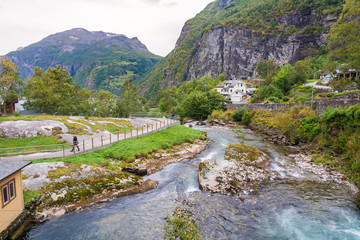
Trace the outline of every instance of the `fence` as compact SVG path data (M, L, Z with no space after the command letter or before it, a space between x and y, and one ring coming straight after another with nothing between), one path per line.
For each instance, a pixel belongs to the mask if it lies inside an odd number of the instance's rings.
M134 112L130 114L130 118L165 118L163 117L175 120L179 120L180 119L179 115L171 114L167 113L155 112Z
M153 124L147 124L139 128L134 128L122 130L121 132L104 134L98 134L94 137L78 137L79 143L72 152L73 145L69 144L61 144L41 146L20 147L14 148L0 148L0 160L30 160L67 157L80 153L87 152L106 147L116 142L128 139L135 138L159 131L167 128L171 126L179 124L179 121L171 118L162 118L160 119L153 119L157 121Z

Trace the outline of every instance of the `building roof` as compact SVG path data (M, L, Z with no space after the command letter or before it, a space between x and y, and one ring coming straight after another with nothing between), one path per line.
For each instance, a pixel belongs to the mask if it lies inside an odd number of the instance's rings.
M4 160L0 160L0 181L1 181L27 166L27 165L31 164L31 161L20 161Z

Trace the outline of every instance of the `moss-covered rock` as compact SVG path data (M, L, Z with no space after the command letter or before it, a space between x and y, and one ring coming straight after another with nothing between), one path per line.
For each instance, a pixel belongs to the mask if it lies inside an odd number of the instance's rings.
M237 196L247 195L258 191L262 182L275 178L275 174L267 171L264 168L269 165L269 156L260 150L243 144L232 144L227 147L223 160L201 162L199 165L199 174L198 176L200 188L203 190L229 195L239 195Z
M248 166L254 166L260 168L261 168L265 167L269 165L269 160L268 162L269 157L267 154L260 150L243 144L232 144L227 147L225 155L225 159L230 159L235 160L240 163L244 164Z

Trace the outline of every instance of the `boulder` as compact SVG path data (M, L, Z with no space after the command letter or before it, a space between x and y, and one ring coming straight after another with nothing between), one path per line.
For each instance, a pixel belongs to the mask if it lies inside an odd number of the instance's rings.
M241 144L229 145L226 150L224 159L216 161L211 161L201 162L199 166L199 173L198 177L200 189L207 191L215 192L227 195L233 195L242 196L257 192L262 182L275 179L276 175L272 172L268 172L265 168L269 165L269 156L265 153L257 149Z
M0 138L24 138L40 136L45 136L49 137L57 134L66 133L69 131L67 127L62 122L50 120L38 121L26 121L21 120L17 121L5 121L0 123Z

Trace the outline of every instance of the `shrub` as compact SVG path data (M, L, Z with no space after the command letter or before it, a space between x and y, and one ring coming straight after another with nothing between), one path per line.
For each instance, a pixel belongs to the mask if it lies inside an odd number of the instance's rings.
M306 102L310 100L309 99L305 97L297 97L295 100L296 103L302 102Z
M284 98L283 96L283 102L288 102L289 101L289 97L285 96Z
M240 108L234 112L233 116L233 120L237 122L241 122L244 114L246 114L244 113L248 111L244 108Z
M251 116L249 112L247 111L243 114L242 121L241 120L242 124L247 125L251 122Z
M280 103L280 101L278 97L277 97L272 96L268 98L268 100L274 103Z
M165 228L166 233L165 234L164 239L171 239L192 240L200 240L204 239L202 231L198 229L198 227L196 223L192 218L191 213L185 210L179 209L181 208L176 208L174 212L173 216L168 216L167 219L167 224Z

